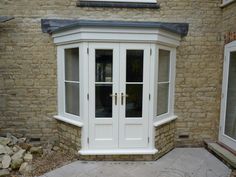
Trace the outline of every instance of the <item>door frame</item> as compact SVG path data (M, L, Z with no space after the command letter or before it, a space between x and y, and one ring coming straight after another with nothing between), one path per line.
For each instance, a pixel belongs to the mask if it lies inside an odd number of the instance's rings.
M101 42L88 42L87 46L89 51L88 58L88 63L89 73L88 77L89 87L88 85L89 92L89 96L88 105L92 105L91 104L91 100L93 103L96 99L91 97L96 95L90 93L94 91L94 89L91 89L91 80L90 80L92 72L91 71L91 57L95 57L92 55L90 55L94 52L90 49L94 48L93 49L97 47L99 49L109 49L113 47L118 45L119 57L119 58L120 59L121 55L120 52L124 47L128 47L128 49L142 49L146 50L147 47L151 50L155 49L155 44L147 43L136 43L138 42L132 43L115 43L105 42L107 43ZM145 148L119 148L119 145L117 150L132 149L136 150L141 149L139 150L144 150L148 149L153 150L153 146L154 142L153 135L154 131L153 122L149 107L151 103L150 99L147 103L147 104L143 110L146 108L147 114L147 119L148 119L145 126L147 131L146 132L148 140L147 144ZM91 115L91 110L90 106L88 106L88 117L87 124L88 134L87 136L89 140L87 140L87 148L85 149L92 150L108 150L107 153L111 148L104 149L96 148L94 148L91 144L91 139L93 136L91 137L91 130L90 130L92 114ZM150 67L151 62L149 62L155 58L155 51L149 53L149 50L146 57L149 61L146 63L150 66L147 67ZM116 107L120 107L118 109L119 112L121 110L120 103L119 95L121 91L119 87L118 94L118 100L117 98L118 106ZM148 93L151 93L150 86L151 82L148 82L146 87L148 88ZM145 74L150 77L151 73L151 69L149 69L149 73ZM120 126L120 120L118 120L118 121L116 126ZM119 141L119 136L120 127L118 127L119 131L117 132ZM122 62L119 59L119 65L120 66ZM120 82L121 78L120 77L118 81L120 85ZM153 153L155 151L151 152L150 150L150 153ZM119 71L120 72L121 71L119 67ZM149 153L147 152L143 151L145 153Z
M223 75L222 88L221 101L221 105L220 120L219 137L219 141L233 149L236 150L236 140L228 136L223 132L225 132L225 128L226 110L227 103L228 85L229 68L230 60L230 53L234 51L236 51L236 41L234 41L230 43L226 45L225 44L224 54L224 58Z

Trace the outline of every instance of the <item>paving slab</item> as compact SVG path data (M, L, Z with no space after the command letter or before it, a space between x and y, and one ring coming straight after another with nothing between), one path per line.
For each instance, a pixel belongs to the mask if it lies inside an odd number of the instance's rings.
M226 161L229 165L235 169L236 169L236 155L235 155L228 150L216 143L208 143L208 148L215 153L221 158Z
M223 163L203 148L176 148L156 161L91 161L77 161L47 173L39 177L230 177L231 170Z

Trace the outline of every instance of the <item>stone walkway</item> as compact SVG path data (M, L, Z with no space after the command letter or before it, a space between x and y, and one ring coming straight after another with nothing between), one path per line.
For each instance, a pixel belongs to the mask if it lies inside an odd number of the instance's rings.
M172 151L160 159L156 161L148 162L130 162L122 161L124 162L108 161L99 161L97 162L93 161L89 162L83 161L77 161L67 165L45 174L40 177L229 177L231 171L229 168L203 148L177 148Z

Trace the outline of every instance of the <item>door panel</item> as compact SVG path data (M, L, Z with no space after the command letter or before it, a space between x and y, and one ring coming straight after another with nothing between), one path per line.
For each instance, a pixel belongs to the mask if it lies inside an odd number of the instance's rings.
M117 66L119 65L119 57L118 53L119 45L117 44L98 44L89 44L89 93L90 97L89 104L89 149L101 149L118 148L118 112L117 99L114 96L116 92L117 95L119 78Z
M120 107L119 130L119 148L143 148L147 147L148 143L148 111L147 111L149 92L148 94L149 86L149 81L148 79L150 55L149 56L150 49L150 45L140 44L134 44L136 45L128 44L121 44L120 47L120 91L121 103Z
M222 98L221 109L221 123L220 127L221 127L220 131L220 135L219 137L220 141L228 146L233 149L236 150L236 78L236 44L235 42L235 47L226 48L225 53L226 56L224 64L224 72L222 88L222 94L224 97Z

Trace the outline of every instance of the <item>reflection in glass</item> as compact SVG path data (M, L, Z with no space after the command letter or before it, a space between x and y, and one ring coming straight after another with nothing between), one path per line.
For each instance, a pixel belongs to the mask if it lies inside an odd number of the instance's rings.
M79 49L77 48L72 48L70 49L65 49L65 80L74 81L79 81Z
M72 114L80 116L78 115L80 115L79 104L79 83L70 83L66 82L65 85L65 90L66 112Z
M169 91L169 84L167 83L165 84L158 84L158 91L157 98L158 96L157 105L157 116L159 116L160 115L168 112L168 107Z
M143 90L143 85L141 84L126 84L126 95L127 93L126 102L126 117L142 117L142 102L143 94L142 96Z
M112 96L111 98L112 90L112 85L110 84L96 84L95 91L96 96L95 97L95 103L96 101L95 110L95 117L100 117L104 118L107 117L111 118L112 116Z
M159 53L159 60L158 75L158 82L164 82L169 81L169 75L170 59L170 51L162 50L160 48Z
M225 127L225 134L236 140L236 78L236 52L231 52L230 56L229 73L228 80L228 84L227 103L226 114Z
M95 72L96 78L96 82L112 82L112 69L113 51L111 50L96 50L96 67L95 65L96 74Z
M127 64L126 69L126 82L142 82L143 80L143 50L127 50L126 57Z

